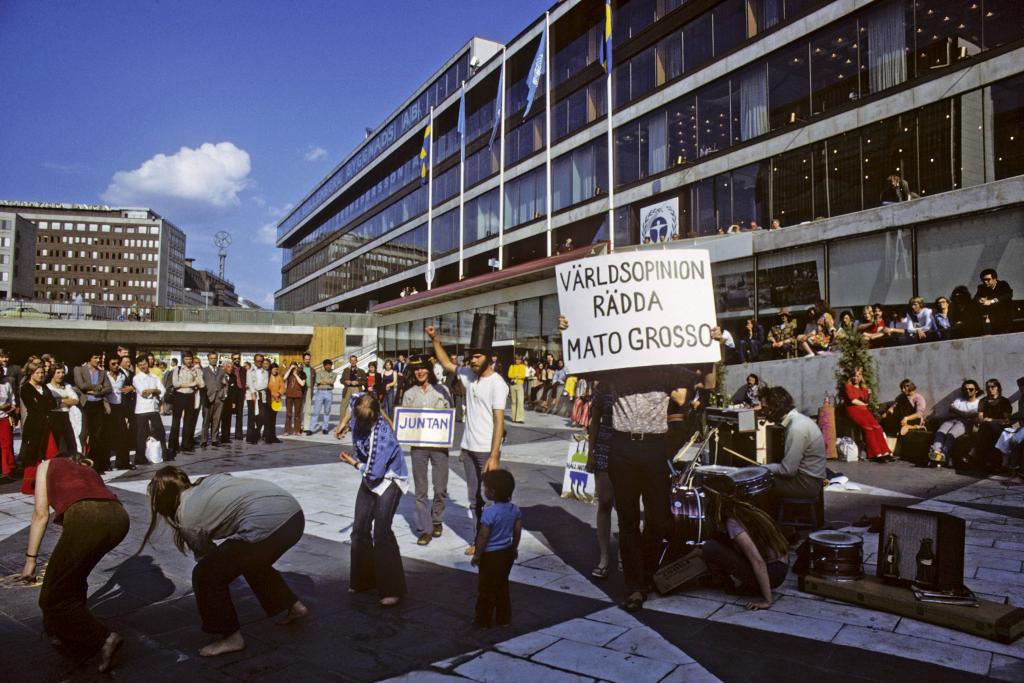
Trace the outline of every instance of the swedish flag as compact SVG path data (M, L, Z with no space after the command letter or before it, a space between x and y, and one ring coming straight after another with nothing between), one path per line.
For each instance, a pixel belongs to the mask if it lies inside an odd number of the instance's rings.
M431 125L428 124L425 130L423 142L419 156L421 164L421 182L426 182L428 178L428 169L431 140Z
M600 61L606 72L610 73L612 68L612 9L611 0L605 0L605 19L604 24L603 37L600 54Z

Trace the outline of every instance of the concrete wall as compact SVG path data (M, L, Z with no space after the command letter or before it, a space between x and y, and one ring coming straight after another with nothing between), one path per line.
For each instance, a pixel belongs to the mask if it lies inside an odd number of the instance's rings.
M949 404L958 394L960 384L964 378L975 379L983 388L986 379L997 378L1016 409L1020 394L1016 385L1017 378L1024 376L1024 332L944 342L937 342L874 350L870 352L875 362L881 401L891 401L899 394L899 382L909 377L927 401L929 411L944 415ZM744 381L747 375L754 372L769 386L784 386L793 396L797 407L804 413L815 415L826 394L833 393L835 385L834 372L839 355L774 361L729 366L725 384L730 396Z

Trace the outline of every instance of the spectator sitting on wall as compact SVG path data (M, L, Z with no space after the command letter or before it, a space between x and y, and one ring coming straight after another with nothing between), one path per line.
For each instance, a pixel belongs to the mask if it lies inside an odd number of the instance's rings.
M960 284L951 292L950 314L949 318L951 322L954 338L963 338L978 335L978 322L977 309L966 286Z
M940 296L936 301L932 321L932 334L936 340L947 340L952 338L952 324L950 320L950 302L948 298L944 296Z
M745 322L744 326L739 335L738 347L739 353L739 358L741 363L752 362L758 362L760 359L760 351L765 342L765 335L763 326L756 324L754 320L748 318Z
M1000 468L1002 459L1000 452L996 450L995 445L1002 431L1011 424L1012 406L1007 398L1002 395L1002 387L998 379L993 378L986 381L985 396L979 400L978 415L978 431L975 444L974 460L986 468L996 470Z
M777 230L782 228L781 222L779 218L773 218L770 225L770 230Z
M796 328L796 321L792 317L788 309L784 307L779 311L779 322L771 328L768 337L768 341L776 355L783 358L788 356L795 352L797 344L796 336L795 332Z
M936 432L929 454L930 466L940 466L949 463L949 455L954 441L974 427L978 413L980 395L978 383L972 379L965 379L962 384L960 398L954 400L950 408L950 415L940 426Z
M908 183L898 175L894 174L887 177L886 181L886 185L880 196L880 200L883 205L887 204L896 203L909 200L912 196Z
M839 323L833 336L833 341L853 336L857 334L857 325L855 320L851 311L845 310L839 315Z
M907 377L900 384L900 394L888 407L883 413L880 422L887 436L894 438L905 435L908 431L924 429L923 421L926 414L927 404L923 396L916 391L916 385Z
M902 321L902 325L892 330L892 335L898 335L900 343L905 344L929 341L932 337L934 323L932 310L924 305L923 297L912 297L909 303L909 308Z
M757 220L755 219L756 220L751 220L749 223L749 231L754 232L752 231L757 231L761 230Z
M815 330L812 334L804 336L804 340L800 344L800 348L805 353L804 357L812 357L819 354L828 355L827 351L831 343L831 336L825 327L825 323L820 319L815 324Z
M717 326L711 329L712 339L717 339L722 343L723 359L726 364L735 362L737 355L736 345L732 334L726 329Z
M980 323L980 330L982 334L990 334L1007 332L1011 323L1012 312L1013 290L1006 281L1000 281L994 268L984 269L980 274L981 282L978 286L973 300L977 307L977 313Z
M741 232L740 224L735 223L730 225L726 232L729 234L733 234Z

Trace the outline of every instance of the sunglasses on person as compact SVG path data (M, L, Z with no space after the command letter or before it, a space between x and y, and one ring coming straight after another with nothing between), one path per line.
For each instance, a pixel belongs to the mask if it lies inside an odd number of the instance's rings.
M976 387L971 386L967 386L963 388L963 390L968 392L977 393L979 389Z

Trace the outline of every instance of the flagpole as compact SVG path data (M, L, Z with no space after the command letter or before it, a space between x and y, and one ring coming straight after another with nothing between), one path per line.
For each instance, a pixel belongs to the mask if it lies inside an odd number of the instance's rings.
M546 193L546 214L547 256L552 256L552 177L551 154L551 101L552 97L550 71L550 47L551 41L549 21L549 12L545 12L545 133Z
M433 267L432 260L432 211L433 143L434 107L431 106L429 112L429 124L427 166L427 178L428 182L427 187L428 197L427 220L427 252L428 254L426 276L428 292L432 287L433 278L431 272Z
M505 145L505 115L504 108L506 101L505 66L506 49L502 47L502 60L500 76L500 104L499 127L499 215L498 270L503 269L504 225Z
M606 87L607 131L608 188L609 234L609 247L612 252L615 246L615 215L614 192L614 139L612 121L612 66L610 58L607 65Z
M464 248L464 189L465 135L465 130L460 131L460 161L459 206L459 273L458 278L461 282L464 276L463 252ZM460 103L460 117L464 114L465 91L465 81L462 81ZM461 118L460 119L460 124L465 125Z

